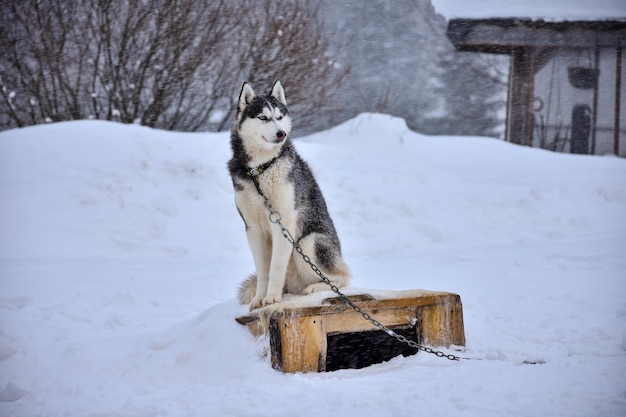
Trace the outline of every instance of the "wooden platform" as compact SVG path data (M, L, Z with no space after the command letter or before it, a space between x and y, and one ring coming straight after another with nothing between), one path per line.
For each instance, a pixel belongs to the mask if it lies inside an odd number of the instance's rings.
M240 324L247 325L254 335L268 334L273 368L287 373L316 371L321 372L347 368L359 368L388 360L400 354L407 355L417 353L414 349L383 332L337 298L315 299L308 295L289 302L280 303L256 310L250 315L236 318ZM365 293L348 295L353 302L379 322L419 344L435 347L455 345L465 346L462 306L460 296L452 293L421 290L411 290L398 292L381 292L369 291Z

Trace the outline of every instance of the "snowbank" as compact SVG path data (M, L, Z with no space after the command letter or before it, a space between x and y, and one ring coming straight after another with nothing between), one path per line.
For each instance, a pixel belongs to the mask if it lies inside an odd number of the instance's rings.
M47 415L80 416L324 416L328 415L401 416L419 413L435 416L486 416L623 415L626 410L626 257L626 160L610 157L575 156L516 146L493 139L469 137L428 137L409 131L404 121L386 115L364 114L332 129L298 140L295 146L316 172L354 274L353 287L385 291L421 288L459 293L463 301L467 346L462 355L481 360L453 362L422 354L362 369L320 374L283 375L271 369L264 341L257 341L233 319L248 310L234 301L236 287L253 268L225 165L230 155L228 134L182 134L96 121L61 123L0 133L0 415L13 417Z

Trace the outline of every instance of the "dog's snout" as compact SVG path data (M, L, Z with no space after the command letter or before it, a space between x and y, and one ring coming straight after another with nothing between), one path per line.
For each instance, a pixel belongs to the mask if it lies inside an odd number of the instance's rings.
M287 135L285 131L281 130L279 130L276 135L279 140L284 140L286 136Z

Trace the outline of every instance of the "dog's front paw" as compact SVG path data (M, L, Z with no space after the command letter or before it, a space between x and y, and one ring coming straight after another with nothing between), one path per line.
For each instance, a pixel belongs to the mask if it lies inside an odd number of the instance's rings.
M282 294L277 295L262 297L254 297L250 304L250 311L266 306L273 304L279 303L282 298Z
M257 296L255 296L252 300L250 304L250 311L254 310L263 306L264 305L263 302L264 301L263 297Z
M279 295L270 295L266 296L263 300L263 305L265 306L273 304L278 303L280 302L282 298L282 294L277 294Z

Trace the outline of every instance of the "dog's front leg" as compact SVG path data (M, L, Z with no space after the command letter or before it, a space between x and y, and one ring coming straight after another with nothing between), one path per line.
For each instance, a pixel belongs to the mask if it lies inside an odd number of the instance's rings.
M264 235L262 231L255 228L249 228L247 231L247 238L252 253L256 271L257 279L255 295L249 306L251 310L261 307L266 297L268 288L271 253L271 243L267 235Z
M284 289L288 264L292 254L293 247L289 241L283 236L283 232L278 227L272 228L272 254L269 275L269 280L267 290L267 294L263 302L264 305L274 304L281 301ZM293 230L294 222L283 221L288 230Z

